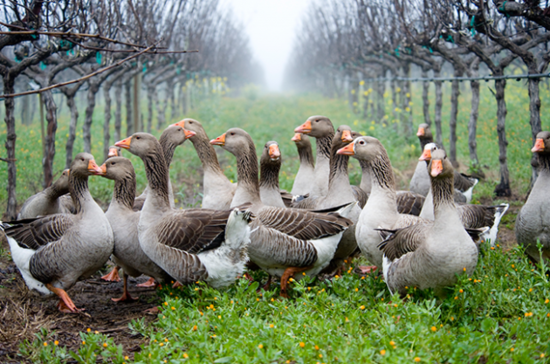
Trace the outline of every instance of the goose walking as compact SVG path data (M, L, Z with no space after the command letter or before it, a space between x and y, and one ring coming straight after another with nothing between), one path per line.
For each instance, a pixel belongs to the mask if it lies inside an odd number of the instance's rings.
M343 233L353 223L345 217L355 205L355 203L328 210L323 213L299 209L265 206L260 199L258 176L258 164L254 143L247 132L238 128L233 128L217 138L212 140L211 144L220 146L237 157L238 180L237 189L232 202L232 207L245 203L251 203L250 209L257 218L251 225L253 231L250 237L251 243L248 249L250 260L271 275L281 277L281 296L287 297L288 280L296 274L302 272L306 275L314 276L327 266L333 257Z
M69 189L77 214L57 214L35 219L11 222L5 230L9 242L12 259L20 271L29 289L36 291L44 295L56 294L60 299L57 307L62 312L77 312L83 310L76 308L66 291L79 280L85 279L102 267L113 251L113 231L103 211L93 199L88 189L88 176L101 173L92 155L87 153L79 153L71 164L69 176Z
M144 253L165 272L182 284L188 284L201 280L216 288L227 286L243 273L248 258L246 252L250 239L250 229L248 225L251 219L251 213L240 208L229 210L194 209L184 210L177 210L170 207L168 188L168 168L161 145L153 135L145 133L137 133L115 144L140 157L144 162L149 189L138 223L138 235L140 246ZM163 277L154 276L157 280Z

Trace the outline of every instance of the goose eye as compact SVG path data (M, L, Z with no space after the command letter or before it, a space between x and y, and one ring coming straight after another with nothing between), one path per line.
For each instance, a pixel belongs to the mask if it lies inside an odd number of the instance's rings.
M115 165L117 163L113 162L112 161L111 165Z
M229 134L231 135L235 135L235 133L233 132L231 133Z
M80 158L82 159L80 160L84 162L86 160L84 158Z
M136 136L136 139L140 139L140 136Z

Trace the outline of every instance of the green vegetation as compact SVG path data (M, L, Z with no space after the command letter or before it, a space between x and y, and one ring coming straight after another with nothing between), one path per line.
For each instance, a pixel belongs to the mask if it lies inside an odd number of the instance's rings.
M111 362L115 363L254 362L296 363L375 362L457 362L522 363L545 362L550 354L547 339L550 334L550 289L546 267L536 267L530 264L519 247L506 252L498 246L494 249L483 245L476 273L471 277L459 276L459 283L449 291L446 300L436 300L432 292L420 292L411 287L409 298L404 301L390 294L382 279L372 274L362 278L351 270L332 281L302 280L291 284L291 299L279 299L279 289L275 287L268 291L256 291L266 274L257 271L253 285L243 278L227 290L219 291L199 284L177 289L165 287L158 291L161 310L157 321L148 326L141 320L131 322L130 329L145 336L146 342L138 353L126 353L115 337L94 332L94 328L81 334L82 343L76 352L66 349L63 342L56 344L56 332L40 332L35 341L22 343L20 354L35 362L53 363L74 360L80 363ZM282 188L290 189L298 166L297 154L292 141L293 129L311 115L322 114L329 116L335 125L346 124L357 130L377 137L384 142L396 170L411 171L420 153L416 137L407 138L396 134L390 119L388 126L364 119L350 111L346 101L310 95L291 96L259 95L251 88L248 96L241 98L216 97L204 101L186 116L202 121L210 137L215 138L231 127L238 126L248 131L256 142L258 153L268 140L278 140L284 160L280 179ZM531 138L528 116L527 90L521 85L510 83L507 89L508 119L508 159L513 191L522 196L527 189L530 176L530 156ZM488 179L476 187L474 199L490 198L498 176L498 150L494 96L483 86L478 129L478 153ZM41 159L40 136L37 126L18 126L18 198L21 203L31 194L41 189ZM200 198L201 170L191 142L177 149L171 171L174 186L181 188L177 197L181 206L195 204ZM466 171L468 165L467 126L470 102L466 91L460 97L458 157ZM90 185L92 194L105 204L110 200L112 182L99 178L91 178ZM62 170L67 129L67 115L61 115L55 168ZM102 108L96 110L94 121L94 153L100 162ZM236 180L235 158L222 151L220 162L229 178ZM420 93L416 88L413 93L414 125L421 123ZM138 178L138 189L144 188L145 178L141 161L125 153L134 162ZM358 183L360 176L360 166L353 160L350 170L352 181ZM0 208L5 208L5 178L0 178ZM550 91L541 86L542 107L547 109ZM509 213L501 223L513 228L515 217ZM6 164L0 164L0 176L6 176ZM400 179L401 187L408 187L406 174ZM74 151L82 150L80 133ZM449 111L447 101L444 105L444 124ZM0 128L0 141L5 141L5 129ZM548 121L543 119L543 129L549 129ZM448 135L448 126L444 125L444 136Z

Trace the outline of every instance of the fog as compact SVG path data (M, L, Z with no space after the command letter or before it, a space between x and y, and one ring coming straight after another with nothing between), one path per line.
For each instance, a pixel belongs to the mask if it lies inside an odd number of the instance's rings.
M233 8L234 13L244 24L250 39L250 43L255 59L263 66L267 88L272 91L280 91L283 79L285 66L289 57L293 43L294 35L298 28L301 17L310 0L226 0L221 2L226 6Z

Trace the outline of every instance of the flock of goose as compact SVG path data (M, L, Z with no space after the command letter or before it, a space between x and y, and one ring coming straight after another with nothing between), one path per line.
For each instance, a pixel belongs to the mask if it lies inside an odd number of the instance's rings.
M295 130L294 140L301 160L291 193L280 190L278 180L282 157L276 141L266 142L260 160L260 179L255 145L249 133L234 127L211 141L200 122L187 118L168 127L158 141L152 134L136 133L111 147L108 159L99 167L90 153L80 153L52 186L25 201L17 220L0 224L8 237L12 258L29 288L41 294L59 296L58 309L63 312L80 312L66 292L77 282L97 272L111 258L118 266L103 279L118 280L118 268L123 268L124 294L113 301L132 300L127 285L128 276L151 276L145 287L175 281L177 285L203 281L214 287L226 287L249 270L262 269L270 275L265 290L274 276L280 278L281 296L288 297L289 278L300 279L303 275L338 274L348 259L362 253L373 266L361 268L368 272L380 267L390 291L405 294L407 287L433 288L437 294L443 294L443 288L454 283L458 274L471 274L477 265L479 241L489 240L494 245L500 220L508 208L507 204L487 206L469 204L476 179L455 172L443 149L434 144L428 124L421 124L417 132L423 150L408 191L398 191L390 160L382 143L374 137L363 136L344 124L335 130L328 117L313 116ZM541 240L546 257L550 243L547 233L550 211L544 204L550 181L550 133L541 132L533 149L540 157L540 175L516 223L518 241L535 260L539 255L536 242ZM204 172L202 209L176 209L168 171L176 148L187 139L191 140L202 163ZM88 179L92 174L114 180L113 197L105 213L95 201L88 190ZM235 185L227 179L218 163L215 144L236 156L238 181ZM135 171L130 160L121 156L121 148L143 159L148 185L137 198ZM361 186L350 185L348 173L349 157L357 158L362 169ZM316 158L313 157L310 137L316 138Z

